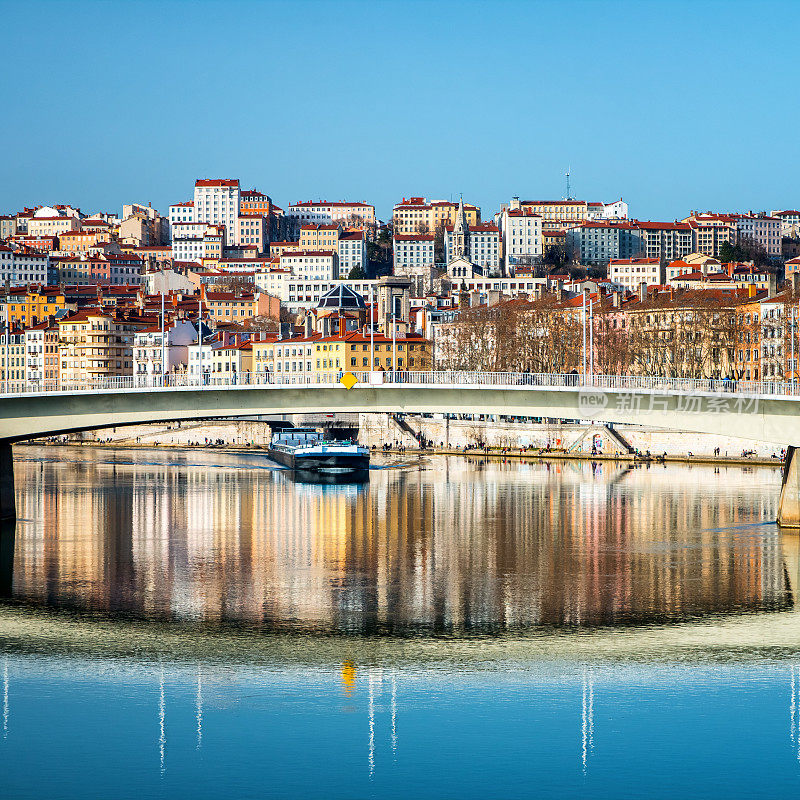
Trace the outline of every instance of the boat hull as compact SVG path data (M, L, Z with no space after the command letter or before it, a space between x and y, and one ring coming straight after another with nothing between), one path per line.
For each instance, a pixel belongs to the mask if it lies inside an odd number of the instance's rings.
M337 454L333 453L319 454L296 454L272 448L269 452L270 457L284 466L298 472L324 474L333 476L338 475L347 475L360 472L366 472L369 468L369 454Z

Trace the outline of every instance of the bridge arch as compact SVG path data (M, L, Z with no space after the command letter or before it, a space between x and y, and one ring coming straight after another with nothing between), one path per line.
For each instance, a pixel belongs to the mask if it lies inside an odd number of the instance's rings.
M800 473L794 464L794 448L800 445L800 396L749 392L705 391L692 387L685 391L667 383L651 388L597 381L591 386L576 385L578 376L559 376L561 385L529 375L506 376L503 382L483 376L454 375L454 381L434 380L435 373L405 373L405 379L378 385L360 383L350 390L339 384L280 384L103 388L45 392L23 392L0 394L0 516L9 516L9 494L13 503L13 473L10 444L28 439L95 429L161 422L297 413L365 412L370 413L465 413L591 420L601 422L626 423L769 442L787 449L790 455L782 495L782 524L800 524Z

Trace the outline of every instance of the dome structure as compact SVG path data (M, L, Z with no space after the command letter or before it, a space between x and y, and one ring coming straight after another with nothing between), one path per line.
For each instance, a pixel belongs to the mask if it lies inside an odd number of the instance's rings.
M359 294L345 285L341 284L326 292L320 299L316 309L327 310L356 310L365 309L366 305L363 297Z

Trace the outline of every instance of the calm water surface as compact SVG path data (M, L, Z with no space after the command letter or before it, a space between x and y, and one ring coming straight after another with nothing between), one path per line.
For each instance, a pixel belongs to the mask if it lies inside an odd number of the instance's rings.
M774 526L780 475L776 469L520 463L433 457L386 461L363 486L296 484L262 456L203 452L21 447L15 450L19 517L11 548L2 551L0 618L3 796L12 798L421 797L770 797L800 790L800 617L796 609L800 540Z

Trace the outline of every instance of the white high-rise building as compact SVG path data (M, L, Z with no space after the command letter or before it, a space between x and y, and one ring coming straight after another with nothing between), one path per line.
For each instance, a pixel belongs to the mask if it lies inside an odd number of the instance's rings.
M231 246L240 244L239 239L240 187L238 179L198 179L195 184L194 197L194 222L206 222L212 224L225 226L226 240Z
M511 208L503 210L499 216L499 227L503 242L503 249L506 275L513 275L517 264L543 257L542 217L526 208Z

